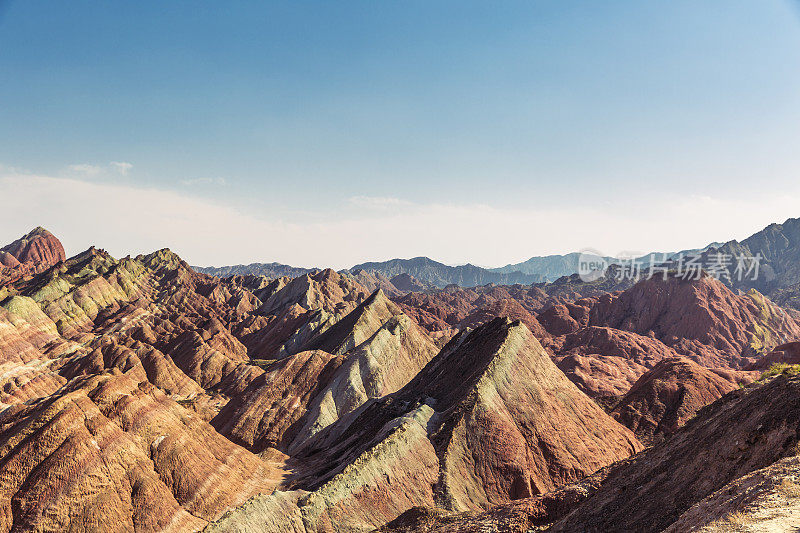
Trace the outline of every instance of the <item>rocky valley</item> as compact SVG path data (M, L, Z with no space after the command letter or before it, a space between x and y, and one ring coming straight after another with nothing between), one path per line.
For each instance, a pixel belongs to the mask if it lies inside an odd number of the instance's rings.
M212 275L195 270L169 249L119 259L96 247L68 257L56 236L39 227L0 249L0 531L266 531L270 532L467 531L775 531L800 526L800 424L800 313L792 307L794 240L778 236L796 228L789 221L741 244L768 253L775 277L765 286L736 286L705 274L691 280L672 275L633 282L608 276L588 283L573 274L548 283L465 270L454 273L430 264L361 265L352 271L300 270L275 263L256 272L234 267ZM464 277L460 287L433 271Z

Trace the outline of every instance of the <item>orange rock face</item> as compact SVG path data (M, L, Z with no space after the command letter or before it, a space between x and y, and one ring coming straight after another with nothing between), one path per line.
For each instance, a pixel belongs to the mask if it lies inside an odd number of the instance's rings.
M94 248L36 274L31 271L4 286L0 312L0 400L3 404L2 436L8 443L0 453L0 488L6 494L5 513L7 528L150 531L199 529L253 495L272 492L286 477L282 454L274 449L296 447L363 403L391 393L405 385L439 351L429 336L379 291L371 296L357 283L330 270L279 283L240 278L223 281L196 273L169 250L119 261ZM53 445L34 451L28 443L43 440ZM82 412L96 425L83 424Z
M13 269L21 265L20 261L12 254L4 250L0 250L0 265L1 265L10 269Z
M282 478L281 465L258 457L218 433L205 419L228 399L216 391L263 370L250 366L245 347L222 324L237 317L236 287L229 287L227 297L217 301L203 296L205 281L168 252L119 261L94 248L43 273L16 281L0 310L0 365L3 369L0 424L0 496L4 530L21 529L89 531L195 531L257 493L274 490Z
M584 392L609 404L618 400L642 374L666 357L682 355L707 368L735 371L747 368L777 345L800 337L800 327L795 313L784 310L757 293L735 294L721 283L709 277L696 280L657 277L631 286L607 284L601 286L609 289L626 288L622 292L604 293L598 284L581 284L577 279L567 278L543 287L481 287L466 289L454 287L422 293L411 293L396 299L403 309L431 331L447 332L451 336L455 330L481 325L498 315L522 320L550 352L559 366Z
M413 292L396 299L397 303L402 307L404 312L430 331L448 331L457 329L462 322L466 325L475 326L498 316L506 316L503 312L513 307L513 312L517 314L514 318L530 317L545 306L548 299L547 294L539 290L521 286L504 287L500 286L492 286L469 288L452 287L424 292ZM475 312L480 314L471 317Z
M664 441L628 459L554 492L496 506L487 511L474 513L449 513L440 509L416 508L408 511L382 528L380 532L409 533L464 533L490 531L505 533L524 533L532 530L549 532L662 531L673 533L688 531L731 531L739 528L782 531L793 530L796 510L798 459L795 448L800 437L795 420L798 414L798 377L779 376L766 383L735 390L697 413L697 417Z
M794 315L775 305L758 293L737 295L713 278L705 277L699 280L666 279L656 278L642 281L625 291L553 306L536 317L549 334L542 342L551 350L558 365L586 393L613 405L645 371L651 369L664 358L681 355L719 374L747 369L775 346L790 339L800 338L800 327Z
M706 366L740 368L758 358L775 345L800 337L800 327L791 315L759 294L737 295L710 276L696 281L685 281L674 277L664 281L657 278L641 282L632 288L616 296L612 295L600 297L592 308L589 325L605 326L653 336L680 353Z

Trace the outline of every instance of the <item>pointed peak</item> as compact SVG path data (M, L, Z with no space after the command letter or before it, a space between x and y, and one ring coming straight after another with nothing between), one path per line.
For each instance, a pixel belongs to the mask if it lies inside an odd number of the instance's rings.
M356 311L365 312L363 311L381 310L377 312L382 314L386 312L383 309L387 310L389 314L394 315L402 313L400 309L386 294L381 288L378 288L363 301L359 306Z
M381 288L378 288L365 300L364 304L366 304L388 300L384 292Z
M138 256L148 267L155 268L161 266L165 266L171 269L174 269L182 267L189 269L190 267L175 253L168 248L163 248L144 256Z
M338 282L340 278L339 274L331 268L326 268L317 272L308 274L311 278L318 282L323 282L327 281Z
M41 226L37 226L28 233L24 238L32 238L38 236L52 236L52 233L48 231L48 230Z
M99 265L105 264L107 266L115 261L114 258L103 249L97 248L93 246L65 261L64 266L68 269L83 268L90 265L94 265L91 267L94 271Z

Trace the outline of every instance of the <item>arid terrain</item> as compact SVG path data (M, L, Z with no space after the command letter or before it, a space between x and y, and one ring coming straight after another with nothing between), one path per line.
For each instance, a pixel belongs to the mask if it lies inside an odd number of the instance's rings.
M705 273L694 280L671 275L635 281L606 277L586 283L573 273L549 282L533 271L451 267L414 260L359 265L351 270L299 269L276 263L220 268L212 275L191 267L169 249L121 259L93 247L69 258L57 237L39 226L0 251L0 531L129 531L332 532L791 531L800 529L800 318L795 295L799 290L800 221L771 226L739 244L734 241L712 248L764 254L769 280L726 284Z

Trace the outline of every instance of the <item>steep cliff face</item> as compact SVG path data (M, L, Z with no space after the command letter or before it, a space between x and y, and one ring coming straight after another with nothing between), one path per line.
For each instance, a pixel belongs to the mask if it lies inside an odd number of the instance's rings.
M624 291L555 305L538 315L537 319L547 333L542 342L552 352L559 367L586 393L612 406L645 373L665 358L683 356L706 368L731 372L748 369L778 345L800 337L800 329L796 315L774 304L755 291L744 294L735 294L716 279L706 276L698 280L685 280L673 277L644 280ZM736 383L747 381L748 375L740 375Z
M247 347L252 359L273 359L295 354L309 347L309 343L359 306L370 294L364 287L349 277L341 275L330 269L312 273L290 280L277 279L263 290L256 291L264 301L254 313L231 325L232 329Z
M444 337L451 336L457 331L478 326L498 316L522 320L552 355L560 368L587 394L609 405L620 399L642 374L667 357L682 355L705 367L726 370L739 370L747 368L777 346L800 338L800 328L797 313L779 307L756 291L737 295L720 282L708 276L695 280L656 276L634 284L612 281L585 283L568 278L549 284L532 287L487 286L468 289L457 287L408 294L395 299L405 312L434 334Z
M441 456L439 498L447 508L466 510L547 492L583 477L640 449L638 442L627 430L614 423L558 370L527 328L518 322L496 319L467 337L458 347L437 361L441 366L428 367L411 386L418 386L418 394L432 390L436 392L434 407L442 413L442 421L432 437ZM455 393L442 389L444 383L458 383L461 377L452 360L479 370L467 379L468 387L454 389ZM500 473L492 465L504 464Z
M430 360L438 350L426 333L378 290L360 305L325 331L310 339L302 351L279 360L266 368L266 373L251 383L244 392L228 404L215 419L214 424L225 434L258 450L273 447L289 452L297 449L312 436L373 398L378 398L396 391L410 381Z
M35 275L31 272L6 287L0 310L0 359L3 411L0 417L0 504L4 505L3 529L118 531L196 530L256 493L274 490L282 476L280 462L271 463L232 443L206 422L235 389L235 381L251 379L264 371L249 364L246 348L224 326L252 307L253 296L234 286L223 286L191 271L178 257L167 251L117 261L101 250L91 249Z
M195 530L256 494L273 492L284 481L284 455L273 448L298 447L329 425L373 399L389 394L404 386L439 351L427 334L379 291L369 296L359 284L330 270L292 280L267 281L254 278L215 279L195 272L170 250L119 260L93 247L38 274L32 271L5 286L0 301L0 396L4 409L0 429L8 444L0 452L0 491L5 491L7 526L83 530ZM46 447L31 448L36 441L48 442Z
M578 482L549 493L499 505L483 512L459 513L421 507L410 510L382 528L382 532L409 533L452 533L494 531L505 533L523 533L531 530L552 532L661 531L672 533L691 531L719 533L734 531L792 531L800 524L798 518L800 487L797 482L800 463L796 450L800 434L796 421L800 407L800 378L780 376L769 381L735 390L698 412L697 416L662 442Z

